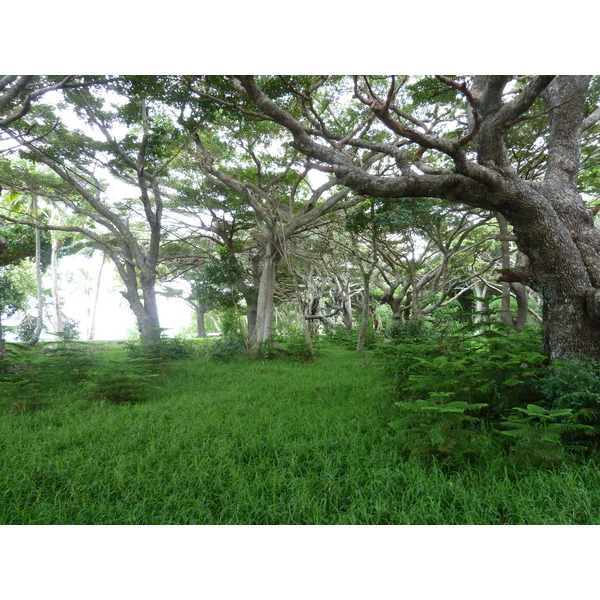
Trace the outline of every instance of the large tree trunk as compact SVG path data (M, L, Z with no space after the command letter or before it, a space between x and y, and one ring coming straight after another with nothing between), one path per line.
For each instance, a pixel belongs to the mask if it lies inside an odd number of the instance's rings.
M197 332L197 338L206 338L205 316L207 308L206 304L200 304L195 307L196 318Z
M530 262L522 269L515 268L515 275L541 294L543 302L543 320L544 348L551 358L586 354L600 359L600 232L594 227L592 214L585 206L578 195L567 190L558 190L545 187L541 191L529 194L529 210L508 215L518 237L518 244ZM538 198L543 192L543 202Z
M251 289L249 294L245 295L246 305L247 328L248 330L248 338L252 340L255 332L257 317L257 310L258 310L256 294L254 289Z
M256 324L250 340L252 346L256 347L272 338L274 306L274 302L275 282L279 263L281 258L281 254L274 244L269 240L266 245L264 262L260 280L257 304L257 309Z
M135 272L131 268L123 278L127 291L123 294L136 318L138 325L141 340L143 344L149 344L154 343L160 339L161 332L154 283L154 279L147 279L140 275L140 281L142 297L141 299Z

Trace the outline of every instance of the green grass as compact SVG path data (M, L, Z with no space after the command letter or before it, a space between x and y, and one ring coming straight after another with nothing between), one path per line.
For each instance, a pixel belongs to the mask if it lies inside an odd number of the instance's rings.
M493 455L484 463L449 467L401 457L396 433L388 424L396 415L390 386L372 355L358 357L348 350L326 345L314 363L303 363L288 359L218 363L201 358L173 361L159 379L152 397L143 403L115 405L92 401L79 385L68 385L41 409L16 413L4 409L0 421L0 524L591 524L600 523L600 470L593 460L564 464L550 471L512 466L503 455Z

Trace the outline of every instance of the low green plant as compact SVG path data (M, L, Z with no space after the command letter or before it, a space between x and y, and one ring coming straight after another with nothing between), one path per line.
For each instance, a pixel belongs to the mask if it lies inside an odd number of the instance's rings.
M241 335L230 334L217 339L205 345L205 349L206 355L211 359L215 361L229 361L238 360L247 355L247 351L244 339Z
M290 334L283 340L283 345L288 354L293 357L302 362L310 360L315 357L310 352L305 338L303 332L297 331ZM318 340L317 336L313 336L312 343L313 341L313 349L316 353L316 348L318 345Z
M40 364L44 360L38 348L30 348L14 344L7 344L4 354L0 363L0 396L3 407L15 412L22 412L43 407L46 403L45 393L47 388L44 371Z
M138 403L149 399L154 391L158 386L161 376L156 371L154 362L145 357L132 358L128 353L117 353L103 356L95 371L86 385L88 395L92 400L107 402L113 404L129 404Z
M90 384L88 392L90 398L96 401L105 401L112 404L126 404L142 402L149 399L154 388L152 380L156 375L129 373L122 372L120 373L104 373L100 375Z
M484 403L470 403L458 400L449 400L454 394L442 392L438 393L430 393L428 399L420 399L414 402L399 401L394 404L401 409L401 417L389 424L400 433L400 443L411 455L431 455L445 462L451 457L455 459L462 459L480 454L485 445L485 436L482 419L466 413L480 411L488 405Z
M500 423L500 433L512 439L511 451L521 462L525 462L539 466L554 466L564 460L569 447L563 436L575 432L594 432L594 427L578 423L572 409L547 409L534 404L528 404L526 408L516 407L512 410L519 414L514 413Z
M345 327L340 325L330 329L327 333L327 338L334 343L350 350L356 350L358 339L358 330L354 329L350 330ZM381 336L377 334L372 326L369 326L365 338L365 348L372 348L380 341Z
M68 335L60 336L59 341L46 343L42 346L44 355L46 358L43 367L52 374L53 377L60 378L62 385L66 382L76 383L87 379L96 362L94 352L94 346L87 342L79 342L73 339Z
M486 417L490 420L497 419L513 406L522 406L532 399L541 397L538 383L546 357L539 351L540 342L539 335L528 331L488 331L478 336L465 332L450 339L431 336L398 342L395 347L395 355L390 358L388 370L393 377L397 395L410 402L428 397L428 393L441 394L453 394L459 391L461 399L471 404L483 402L487 404Z
M551 364L544 377L540 382L540 387L546 400L553 409L570 408L576 411L586 410L597 415L600 411L600 361L582 358L576 358L568 360L556 360Z
M73 342L62 341L43 344L33 347L29 347L16 344L10 344L4 357L0 364L0 389L5 406L9 406L12 410L21 412L43 407L51 400L58 390L63 390L68 386L76 385L88 378L94 365L94 358L89 347Z
M178 338L172 338L162 337L152 343L144 344L138 341L131 341L125 344L126 350L130 357L135 358L142 358L153 361L178 360L190 358L197 353L197 346L191 341Z

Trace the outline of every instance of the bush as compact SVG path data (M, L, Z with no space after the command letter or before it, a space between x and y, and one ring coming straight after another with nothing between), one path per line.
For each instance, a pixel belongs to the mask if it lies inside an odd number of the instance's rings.
M477 412L488 405L484 403L472 404L462 401L447 402L447 395L432 393L426 401L421 399L414 402L397 402L396 404L401 410L401 417L389 425L401 432L400 442L410 455L427 455L434 456L445 463L450 457L461 460L479 455L486 445L482 419L465 413L470 412Z
M29 342L33 337L34 332L36 328L37 322L37 318L30 315L26 315L20 322L19 324L15 326L14 330L19 340L23 342Z
M146 359L152 361L177 360L186 359L194 356L197 352L197 347L194 342L177 338L165 338L163 337L152 343L143 344L138 341L132 341L125 344L127 354L132 358L137 358Z
M141 374L132 372L105 372L97 376L97 377L91 384L88 391L89 395L93 400L100 401L104 401L115 404L138 403L148 399L154 387L152 377L156 377L156 375Z
M288 336L284 341L284 348L289 354L291 356L301 361L307 361L313 358L309 351L309 349L303 332L297 332ZM313 338L313 349L316 353L315 343L316 345L316 335Z
M583 411L597 415L600 411L600 361L589 359L580 358L568 360L558 360L554 361L540 383L540 387L545 398L549 405L555 409L569 408L575 411Z
M348 349L354 350L357 348L358 338L358 329L350 330L341 325L329 330L327 334L329 340ZM380 336L375 331L372 326L368 326L367 333L365 339L365 348L373 348L380 339Z
M436 328L428 331L414 331L400 338L393 350L387 350L389 363L387 369L392 374L397 395L402 401L396 404L401 408L401 418L394 422L394 427L400 428L418 453L447 458L450 453L456 456L475 455L475 444L491 443L491 426L505 420L513 408L521 408L533 402L544 402L540 382L546 368L546 357L540 352L541 340L539 330L516 331L492 326L482 334L474 336L466 329L440 335Z
M243 336L235 335L231 334L210 342L205 347L206 354L210 359L218 361L226 361L237 360L247 355L247 351Z
M499 424L504 430L499 432L514 439L514 443L511 448L511 452L515 454L520 461L539 466L553 466L564 459L568 445L565 436L576 431L587 433L594 431L593 427L575 422L576 418L571 409L548 409L529 403L526 408L517 407L513 410L519 414L513 414Z
M91 348L85 345L62 341L44 344L33 348L12 344L8 346L6 355L0 364L0 394L13 410L23 411L39 408L45 405L61 390L70 385L77 385L89 378L95 363L95 358L92 354Z
M439 339L433 336L419 340L414 338L397 343L395 354L388 369L392 371L398 396L407 401L414 401L428 398L430 393L447 395L448 401L459 400L472 404L485 403L489 405L485 415L493 420L514 406L521 406L535 398L540 398L539 381L546 358L539 350L541 342L537 332L511 330L510 333L490 331L479 336L465 335Z

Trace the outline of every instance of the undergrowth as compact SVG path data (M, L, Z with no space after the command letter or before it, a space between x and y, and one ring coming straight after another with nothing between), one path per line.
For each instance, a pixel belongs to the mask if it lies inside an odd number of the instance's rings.
M522 418L538 433L548 424L550 435L585 437L583 430L559 431L553 424L572 423L576 407L519 410L511 399L501 411L488 406L474 384L462 398L456 388L439 390L438 396L408 397L410 386L382 371L385 362L371 351L361 356L324 340L314 361L302 362L291 356L265 360L215 361L196 349L185 357L162 358L164 368L157 370L154 361L130 354L122 345L90 345L84 354L88 365L74 378L54 377L41 367L50 358L37 350L11 349L0 380L3 399L0 426L0 524L593 524L600 523L600 471L594 454L572 454L568 448L551 469L541 469L509 449L517 438L503 433L520 429L500 426L497 416ZM111 390L102 374L118 377L122 371L147 379L143 398L120 402L90 392L93 386ZM18 393L5 402L9 380L21 387L36 386L42 405L16 410L12 406ZM540 379L532 364L520 368L524 383L507 387L518 390ZM424 353L429 361L440 355L437 347ZM398 430L388 424L411 415ZM419 428L427 426L430 437L420 437ZM393 404L412 401L415 410ZM396 395L401 388L406 391L403 400ZM387 354L398 349L388 344Z

